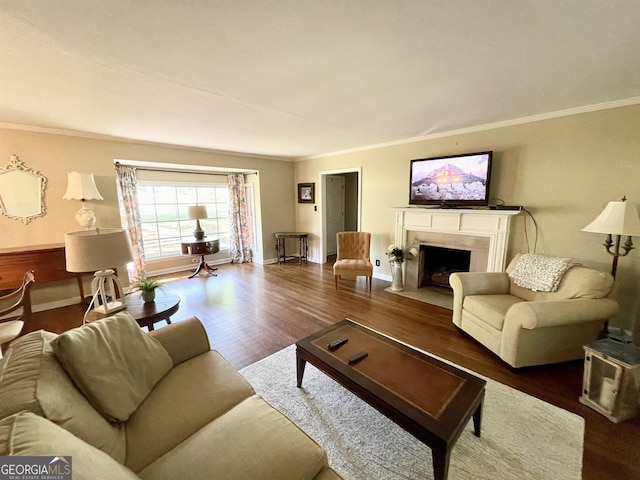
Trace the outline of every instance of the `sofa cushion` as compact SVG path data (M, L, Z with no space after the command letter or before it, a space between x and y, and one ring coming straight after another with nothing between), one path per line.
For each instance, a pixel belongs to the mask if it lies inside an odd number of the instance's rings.
M254 393L250 385L218 352L208 351L176 366L160 381L134 414L130 418L126 425L127 439L126 465L136 473L210 422L226 412Z
M109 423L98 411L94 409L87 399L75 386L56 358L50 344L58 335L40 330L25 335L14 341L0 364L0 418L7 417L20 411L26 410L47 418L93 446L104 451L122 464L125 457L125 433L124 426Z
M481 319L494 328L498 330L502 330L504 323L506 313L512 305L522 302L522 300L511 295L473 295L464 297L463 308L474 316Z
M328 465L325 451L285 416L273 408L257 395L253 395L220 417L198 431L138 474L142 479L165 480L200 478L214 478L218 480L257 479L281 480L286 479L312 479Z
M21 412L0 420L0 456L44 456L71 457L71 471L74 480L92 480L99 478L114 480L132 480L139 479L132 472L105 453L97 449L46 419L29 412Z
M360 259L343 259L335 261L333 268L334 274L353 275L359 276L360 275L365 275L363 276L371 275L373 269L372 265L369 261Z
M110 317L68 331L58 336L52 343L54 351L60 362L78 387L87 397L98 411L109 418L121 421L126 421L157 383L173 366L170 356L158 341L143 333L135 320L127 312L120 312Z

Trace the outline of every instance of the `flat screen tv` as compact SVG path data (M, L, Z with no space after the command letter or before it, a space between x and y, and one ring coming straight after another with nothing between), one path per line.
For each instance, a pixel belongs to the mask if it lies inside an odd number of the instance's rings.
M443 207L487 206L489 201L489 186L493 151L471 153L411 160L409 205L439 205Z

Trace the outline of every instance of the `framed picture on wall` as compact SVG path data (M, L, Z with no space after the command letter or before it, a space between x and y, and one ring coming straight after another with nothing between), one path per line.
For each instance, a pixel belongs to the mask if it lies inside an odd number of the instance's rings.
M315 198L314 183L298 183L298 203L315 203Z

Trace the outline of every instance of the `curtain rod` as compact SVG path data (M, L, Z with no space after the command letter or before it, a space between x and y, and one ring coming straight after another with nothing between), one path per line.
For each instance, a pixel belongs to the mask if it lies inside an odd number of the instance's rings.
M149 162L114 160L114 165L120 165L132 167L140 170L151 171L158 171L171 172L186 173L210 175L228 175L233 173L250 174L259 174L257 170L242 169L222 167L210 167L192 166L181 164L165 164L153 162Z

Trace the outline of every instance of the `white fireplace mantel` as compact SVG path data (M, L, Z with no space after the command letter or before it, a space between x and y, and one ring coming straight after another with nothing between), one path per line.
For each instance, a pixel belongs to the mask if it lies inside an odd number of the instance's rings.
M506 258L510 225L511 218L521 212L517 210L466 209L449 209L413 207L393 208L396 217L395 244L406 248L414 241L409 237L415 232L422 232L443 234L444 239L449 235L462 235L489 239L488 259L485 271L503 271L506 266Z

